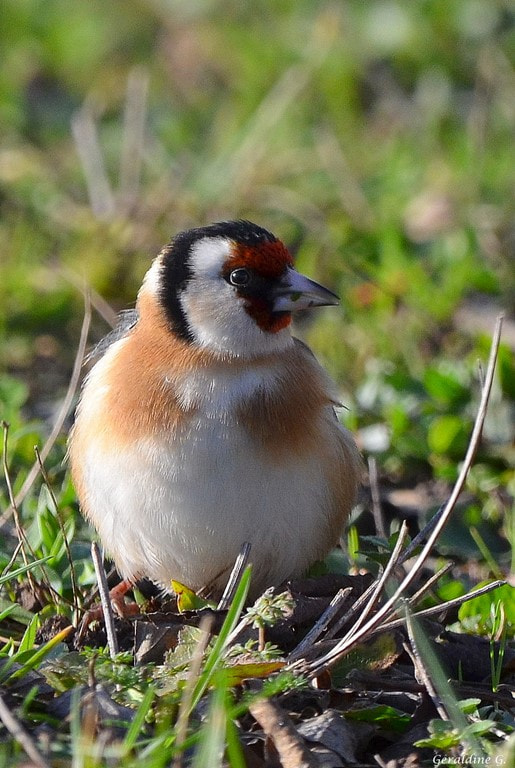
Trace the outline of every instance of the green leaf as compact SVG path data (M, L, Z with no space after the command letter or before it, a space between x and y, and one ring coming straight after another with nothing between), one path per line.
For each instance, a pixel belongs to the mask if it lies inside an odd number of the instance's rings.
M215 607L212 602L200 597L192 590L178 581L172 580L171 583L172 588L177 597L177 606L180 613L187 611L200 610L209 607Z
M428 394L435 399L448 406L467 403L470 397L469 391L451 371L445 371L431 367L426 370L423 381Z
M483 735L489 732L491 728L497 725L495 721L487 719L483 720L479 720L470 724L463 730L462 735L462 740L466 739L469 734L479 735Z
M37 632L39 628L40 624L39 616L35 614L26 629L19 646L18 650L18 654L22 654L26 651L31 651L34 645Z
M492 619L492 607L501 600L503 606L508 637L515 637L515 587L505 584L488 593L481 595L466 602L460 606L458 613L459 620L467 628L474 628L476 632L486 635L491 635L493 630ZM484 586L490 582L486 581L477 586Z
M460 736L448 730L447 732L434 735L430 737L418 740L413 742L414 746L421 747L425 747L443 750L447 750L460 744Z
M344 685L350 672L355 669L380 670L389 668L401 653L397 635L393 632L385 632L370 640L357 645L331 668L331 679L334 687L339 687Z
M230 687L241 684L244 680L251 679L265 679L282 669L285 665L285 661L267 661L263 662L254 662L238 664L231 666L226 669L226 679Z
M451 449L455 449L464 437L463 421L460 417L453 415L444 415L435 418L431 423L429 428L427 437L428 445L431 451L437 454L447 454Z
M460 597L465 594L466 590L463 583L455 579L453 579L439 586L437 593L438 596L441 601L448 601Z
M11 603L6 605L3 609L0 609L0 622L2 621L18 609L19 607L16 603Z
M398 733L402 733L408 728L411 719L410 716L390 706L384 705L377 706L360 709L343 711L346 719L375 724L382 728Z
M459 700L458 705L462 712L466 714L474 714L481 703L481 699L477 698L466 698L468 699Z
M460 744L461 739L461 735L457 729L453 727L450 722L437 719L429 721L428 729L430 733L429 737L415 741L413 746L424 747L445 750L449 749Z
M22 655L16 654L16 660L23 663L23 667L15 671L10 677L11 680L22 678L32 669L38 666L54 647L63 641L70 633L74 628L70 625L58 633L40 648L30 652L26 652Z

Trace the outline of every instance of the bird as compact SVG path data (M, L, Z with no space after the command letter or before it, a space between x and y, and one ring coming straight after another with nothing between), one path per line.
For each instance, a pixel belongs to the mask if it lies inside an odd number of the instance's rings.
M146 577L170 593L172 579L193 589L220 595L243 544L249 541L252 570L251 595L258 596L264 589L304 575L313 563L323 559L338 541L360 485L361 459L352 434L340 424L334 409L340 405L336 386L306 344L291 335L292 314L310 307L339 304L337 295L297 271L288 247L267 229L245 220L218 222L179 233L160 252L145 275L135 306L103 347L103 353L85 378L69 440L71 473L83 515L92 524L120 575L131 583Z

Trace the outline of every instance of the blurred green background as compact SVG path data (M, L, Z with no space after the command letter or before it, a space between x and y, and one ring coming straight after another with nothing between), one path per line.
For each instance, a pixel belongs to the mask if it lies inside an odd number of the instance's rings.
M297 329L339 382L348 412L341 417L357 431L364 453L377 455L383 486L393 492L429 484L410 501L398 494L396 504L423 511L444 495L464 453L478 398L477 358L485 360L497 313L507 313L496 384L480 456L469 481L465 528L489 519L506 544L513 479L510 473L514 327L510 317L515 298L513 217L515 94L512 66L514 47L513 5L507 0L334 1L126 0L122 2L51 0L3 0L1 16L0 128L0 408L11 423L10 456L21 484L36 435L45 437L69 379L83 318L83 285L88 284L117 310L131 305L151 257L179 230L222 219L244 217L270 228L290 246L301 270L340 293L343 307L318 311ZM91 335L94 343L109 327L95 311Z

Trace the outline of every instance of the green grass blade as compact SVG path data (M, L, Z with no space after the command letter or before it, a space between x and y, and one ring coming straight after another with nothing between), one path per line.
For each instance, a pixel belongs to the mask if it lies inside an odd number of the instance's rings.
M237 729L234 722L228 713L226 725L226 752L229 765L233 768L246 768L246 764Z
M9 581L29 571L42 564L47 562L50 558L50 556L46 556L46 557L39 559L27 564L7 573L0 577L0 586Z
M125 754L129 753L134 746L138 737L140 734L144 724L147 715L149 711L155 696L155 691L153 687L149 687L145 693L144 697L126 734L122 744L122 748Z
M23 636L18 649L17 655L32 650L35 642L37 631L40 625L40 620L38 615L34 615L32 619L26 629Z
M201 732L200 742L196 751L192 768L220 768L223 764L224 758L227 719L226 694L226 688L227 682L224 674L218 674L215 678L215 684L205 724Z
M35 651L28 659L24 660L22 668L16 670L10 677L11 680L23 678L28 672L38 666L54 647L67 637L68 634L72 631L73 627L70 625L58 633L40 648ZM19 658L19 651L15 658Z
M228 638L235 626L244 607L250 585L251 573L251 566L247 566L245 570L220 632L208 657L193 692L191 706L191 711L195 708L210 682L215 671L221 662L225 645Z

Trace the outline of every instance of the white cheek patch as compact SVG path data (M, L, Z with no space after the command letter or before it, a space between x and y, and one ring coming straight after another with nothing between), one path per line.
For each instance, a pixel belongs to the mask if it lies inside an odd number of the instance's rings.
M200 277L217 278L221 276L221 268L223 264L232 254L232 244L229 239L220 237L214 238L209 237L200 240L194 244L191 250L191 265L195 276Z
M269 333L262 330L246 311L243 299L237 297L230 286L218 278L217 283L197 280L194 287L190 285L179 297L191 332L198 345L225 355L243 358L251 358L282 351L293 343L290 331L286 328L275 333Z
M223 265L232 254L232 242L224 238L204 238L192 247L191 265L193 277L179 297L191 332L197 344L205 348L217 351L222 354L245 358L250 358L283 350L292 343L290 331L286 329L273 334L263 331L246 311L244 299L238 296L235 289L222 276Z

